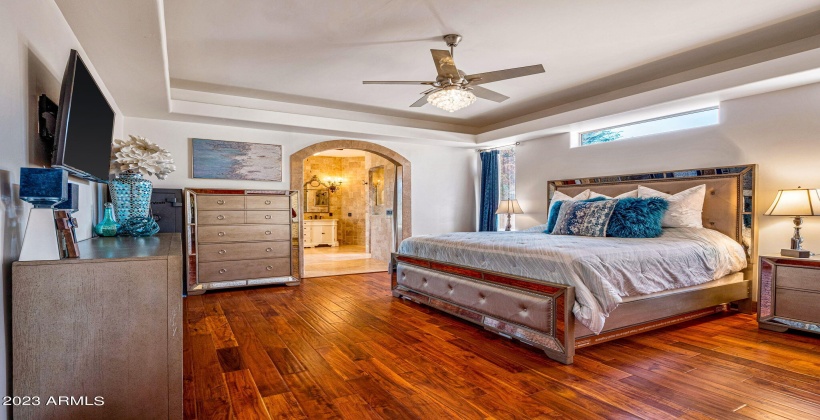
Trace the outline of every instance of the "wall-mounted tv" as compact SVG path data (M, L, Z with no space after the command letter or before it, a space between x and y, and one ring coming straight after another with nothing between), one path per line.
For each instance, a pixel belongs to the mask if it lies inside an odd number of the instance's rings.
M52 161L52 166L62 168L79 177L99 182L108 182L115 113L76 50L72 50L65 72L62 84Z

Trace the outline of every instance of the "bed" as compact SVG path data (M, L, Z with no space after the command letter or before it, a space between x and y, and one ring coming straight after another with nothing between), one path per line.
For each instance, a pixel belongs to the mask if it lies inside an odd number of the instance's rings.
M415 237L405 240L393 256L390 269L394 296L430 306L480 325L486 329L540 348L552 359L570 365L576 349L731 309L749 310L754 241L753 216L755 165L554 181L549 182L549 198L557 191L573 196L587 189L611 196L632 190L641 185L672 194L703 184L707 185L702 217L704 228L667 228L659 238L638 239L545 235L541 226L519 232L473 232Z

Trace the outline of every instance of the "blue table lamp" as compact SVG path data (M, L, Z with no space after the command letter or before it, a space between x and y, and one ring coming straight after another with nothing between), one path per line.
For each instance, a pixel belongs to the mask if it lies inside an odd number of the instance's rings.
M44 260L59 260L61 256L57 229L56 229L53 210L54 206L68 200L67 172L61 169L31 168L20 168L20 198L34 205L29 215L19 260L23 261Z

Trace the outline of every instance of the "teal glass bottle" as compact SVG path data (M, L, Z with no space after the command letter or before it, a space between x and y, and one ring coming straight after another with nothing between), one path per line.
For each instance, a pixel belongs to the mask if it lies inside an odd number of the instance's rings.
M108 237L112 237L117 235L118 229L118 224L114 218L113 211L113 203L105 203L104 207L105 205L103 220L95 226L95 231L99 236Z

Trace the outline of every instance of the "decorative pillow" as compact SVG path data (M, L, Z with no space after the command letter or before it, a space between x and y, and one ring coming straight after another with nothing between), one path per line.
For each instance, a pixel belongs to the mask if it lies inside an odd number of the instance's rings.
M638 194L640 198L648 198L657 197L666 199L668 202L668 209L664 215L662 221L662 227L685 227L702 228L702 213L706 189L705 183L691 188L673 195L668 194L643 186L638 186Z
M610 197L603 194L600 194L593 191L590 192L590 198L601 198L610 199L615 198L613 199L632 198L638 198L638 189L630 191L618 195L614 197Z
M555 225L557 221L561 206L564 201L557 201L553 200L553 202L550 207L547 222L547 226L545 231L544 229L544 233L551 234L554 229Z
M655 197L646 199L638 198L627 198L619 199L610 218L606 233L609 237L636 238L653 238L662 235L662 219L669 205L668 201L662 198Z
M602 200L598 201L574 201L563 203L561 206L555 227L551 234L562 235L593 236L600 237L606 236L607 226L618 200Z
M551 234L554 229L555 225L557 221L561 205L566 201L554 201L550 208L546 228L543 232L549 234ZM591 202L604 200L607 198L600 197L596 197L585 200L577 200L578 201ZM570 201L576 201L574 200L570 200Z
M568 201L573 201L584 200L590 198L591 191L588 189L572 197L559 191L555 191L552 198L550 202L550 206L549 210L548 221L552 216L552 210L555 202L559 201L563 202ZM556 207L555 210L559 210Z

